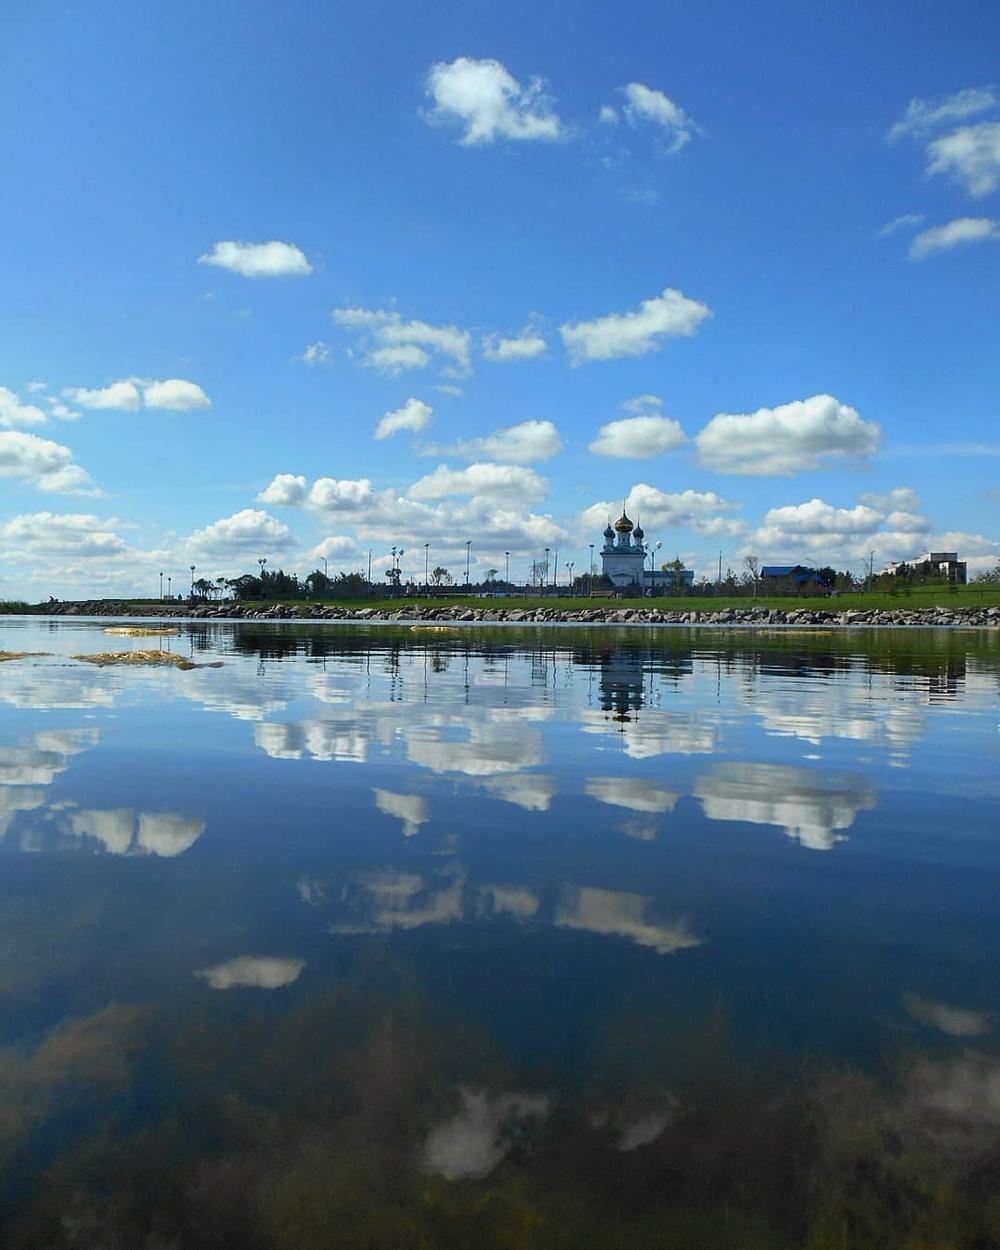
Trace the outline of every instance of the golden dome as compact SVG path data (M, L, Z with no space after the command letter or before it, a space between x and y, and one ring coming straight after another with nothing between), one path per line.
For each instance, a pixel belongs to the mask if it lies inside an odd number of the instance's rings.
M614 529L620 533L631 533L634 527L631 521L623 510L621 517L614 523Z

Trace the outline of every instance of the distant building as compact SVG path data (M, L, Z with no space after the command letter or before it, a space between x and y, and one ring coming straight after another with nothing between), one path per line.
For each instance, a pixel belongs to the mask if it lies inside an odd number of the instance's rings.
M780 582L802 589L816 588L821 589L828 589L828 579L818 570L807 566L797 565L765 565L760 570L760 581Z
M930 551L910 561L901 561L887 564L884 571L890 575L943 578L954 584L967 584L967 564L963 561L958 561L958 552Z
M609 521L603 533L605 542L601 552L602 572L611 582L614 587L620 589L631 587L647 590L671 588L677 585L692 586L694 578L693 570L672 568L655 570L645 566L652 549L644 545L645 534L640 525L634 525L623 509L621 517L613 524Z

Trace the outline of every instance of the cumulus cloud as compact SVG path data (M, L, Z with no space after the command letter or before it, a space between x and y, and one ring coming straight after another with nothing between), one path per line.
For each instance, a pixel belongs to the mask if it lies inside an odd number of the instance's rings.
M482 458L509 463L522 464L549 459L563 451L564 444L556 426L549 420L529 420L495 432L486 437L461 441L448 447L431 446L423 454L431 455L448 454L471 459Z
M688 441L678 421L658 415L643 415L610 422L602 426L597 437L589 445L589 450L594 454L620 458L649 458L680 446Z
M662 408L664 402L659 396L648 393L644 393L622 402L620 406L624 411L637 415L646 415L649 410Z
M935 253L952 249L956 247L992 239L1000 239L1000 221L987 218L974 218L966 217L953 220L943 225L930 228L917 234L912 241L909 250L910 259L921 260Z
M950 96L934 101L915 98L910 101L903 118L892 127L887 136L890 143L906 136L922 136L938 126L968 117L991 108L999 102L993 88L965 88Z
M345 535L333 535L323 538L308 554L311 559L325 559L329 562L343 561L350 558L356 554L357 550L355 540Z
M860 495L860 502L874 508L886 511L902 509L912 512L921 506L922 501L916 491L910 487L897 487L884 494L866 492Z
M150 409L181 411L211 407L211 401L199 384L175 378L164 380L124 379L100 388L67 388L63 394L82 407L91 410L135 411L144 406Z
M211 406L211 401L202 388L195 383L180 379L151 382L143 391L143 403L146 408L179 411L207 408Z
M805 400L795 401L772 408L762 408L750 414L717 414L695 438L702 462L715 471L746 475L792 475L798 472L819 468L831 459L838 461L863 459L878 450L882 430L876 423L863 421L857 411L829 395L816 395Z
M199 263L219 267L249 278L270 277L292 275L308 275L313 269L303 251L293 244L277 241L254 243L231 241L220 241L215 244L212 252L199 256Z
M417 319L404 321L399 312L346 307L333 310L331 315L336 324L359 334L364 345L361 361L363 365L394 374L406 369L423 368L435 357L453 361L444 371L451 376L464 376L470 372L470 333L452 325L436 325Z
M414 397L410 397L402 407L385 413L379 422L374 435L375 440L383 440L400 431L407 430L417 432L427 427L433 417L433 407Z
M979 197L992 192L1000 183L1000 122L984 123L972 126L962 127L951 133L932 140L927 147L929 174L950 174L965 187L972 196Z
M677 152L689 142L699 129L692 119L664 93L633 81L621 89L625 97L624 114L630 125L635 126L642 123L650 123L661 128L668 153Z
M460 57L449 63L439 62L432 66L427 78L426 91L433 104L427 115L430 120L443 123L456 123L464 129L459 143L466 146L488 144L500 139L523 141L560 139L564 133L561 121L544 95L541 79L534 78L525 87L497 60Z
M0 427L11 428L42 425L47 423L48 417L44 411L35 405L22 403L16 394L8 388L0 386Z
M689 527L703 533L741 533L744 527L741 523L723 515L739 508L739 503L726 500L713 491L700 492L689 489L682 492L666 493L646 483L639 483L632 487L624 503L630 516L640 518L645 528ZM603 529L610 515L617 514L621 501L599 501L584 510L580 518L581 528L587 532Z
M329 345L320 340L307 346L300 359L308 366L329 364L333 356Z
M453 469L444 464L409 487L409 496L415 500L431 500L463 495L500 500L531 502L542 500L546 493L546 482L532 469L522 466L508 464L474 463L462 469Z
M101 410L135 411L141 407L141 395L135 383L131 381L119 381L102 388L67 388L63 394L86 409Z
M305 961L297 959L251 956L241 956L232 960L196 971L194 975L205 980L212 989L221 990L240 988L276 989L295 983L305 966Z
M375 491L370 479L337 479L323 477L315 480L309 491L307 501L310 506L322 512L335 513L355 513L366 510L375 500Z
M307 496L307 482L305 476L282 473L275 476L267 487L257 495L257 501L274 506L289 506L303 503Z
M914 228L924 220L924 214L916 214L911 213L898 216L879 229L879 237L886 237L904 229Z
M262 510L244 509L228 517L220 519L190 535L188 541L191 548L209 554L225 555L253 551L286 548L292 541L292 535L287 525Z
M517 336L505 338L497 335L484 336L482 350L485 358L494 362L509 362L536 358L547 353L548 346L545 340L539 333L529 329Z
M0 431L0 477L14 478L47 492L92 496L100 493L86 472L73 462L72 452L61 444L19 431Z
M909 488L900 488L883 496L867 495L853 507L838 507L816 498L797 504L779 506L768 510L753 538L758 549L782 560L801 558L824 563L846 563L866 557L869 550L876 547L884 560L910 558L929 545L929 524L926 518L913 510L920 502Z
M572 365L588 360L603 360L644 355L661 347L664 338L693 335L703 320L712 314L707 306L685 296L678 290L666 287L661 295L643 301L638 309L624 313L617 313L560 327L560 333Z
M127 550L125 541L110 527L109 523L92 514L60 514L45 511L15 516L0 527L0 543L14 543L16 551L40 555L67 555L76 558L112 558L124 554Z

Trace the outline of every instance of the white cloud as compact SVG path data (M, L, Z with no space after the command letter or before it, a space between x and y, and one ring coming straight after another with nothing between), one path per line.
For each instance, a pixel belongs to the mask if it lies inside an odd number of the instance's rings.
M417 319L404 321L399 313L392 311L375 311L362 308L342 308L333 310L332 317L336 324L359 333L367 345L361 364L394 374L404 369L425 367L434 355L455 362L444 371L453 376L464 376L470 372L470 334L453 325L436 325Z
M890 143L900 138L908 135L919 137L941 124L964 118L989 109L999 103L993 88L966 88L950 96L937 101L928 101L917 98L911 100L902 119L891 128L887 137Z
M211 401L199 385L183 379L149 380L131 378L114 382L103 388L67 388L62 394L85 408L92 410L136 411L141 407L178 411L211 407Z
M895 233L900 230L916 227L924 220L924 214L915 214L911 213L901 215L884 225L879 231L879 237L886 237Z
M352 513L367 510L375 500L374 487L369 479L345 479L339 480L323 476L314 482L307 497L310 506L322 512L341 513Z
M275 476L267 487L257 495L257 501L274 506L289 506L303 503L307 496L307 482L305 476L283 473Z
M211 408L211 401L200 386L190 381L179 379L170 379L152 382L143 389L143 403L146 408L178 411Z
M483 341L483 354L486 359L496 362L507 362L537 358L547 353L548 346L544 338L536 332L530 329L522 332L519 336L504 338L497 335L486 336Z
M813 535L870 535L878 529L884 518L885 513L863 504L858 504L851 508L837 508L817 498L800 504L774 507L765 514L763 525L785 534L798 536Z
M74 558L113 558L124 554L127 550L125 541L109 527L112 523L91 514L59 514L44 512L17 515L0 527L0 543L13 543L16 550L24 554L70 556Z
M497 500L532 502L542 500L546 493L546 482L533 470L523 466L486 463L474 463L462 469L453 469L444 464L409 487L409 496L415 500L432 500L464 495Z
M949 250L955 247L991 239L1000 239L1000 221L984 218L971 218L967 217L954 220L941 226L933 227L921 232L912 241L908 252L912 259L920 260L937 252Z
M188 542L192 549L208 554L226 555L232 553L256 552L287 547L292 542L292 535L287 525L262 510L244 509L228 517L219 519L205 528L194 531L189 537Z
M295 245L279 241L260 243L222 241L216 243L212 252L199 256L199 263L220 267L249 278L269 277L289 275L308 275L313 269L303 252Z
M102 388L89 389L85 388L67 388L63 394L82 407L93 410L137 411L141 406L141 395L135 383L131 381L119 381Z
M880 494L868 492L861 494L860 499L861 503L884 511L898 509L913 511L920 507L922 502L916 491L910 487L900 487L891 489L887 494Z
M616 125L620 119L617 110L611 106L606 105L601 107L598 116L599 122L609 125Z
M304 960L273 957L241 956L227 962L196 971L194 975L205 980L212 989L221 990L241 988L277 989L290 984L297 980L306 964Z
M636 415L646 415L649 409L662 408L663 400L658 396L648 393L644 393L622 402L620 406L623 410Z
M586 360L602 360L644 355L659 348L664 338L693 335L703 320L712 314L707 306L685 296L678 290L666 288L660 296L644 300L638 310L560 326L560 333L572 364L578 364Z
M740 508L740 503L728 501L711 491L699 492L690 489L669 494L643 482L632 487L625 501L625 506L631 517L640 519L646 529L673 527L690 527L702 533L740 533L743 527L741 523L720 515ZM621 501L599 501L584 510L580 518L581 528L587 533L603 530L610 515L616 515L621 506Z
M679 423L672 419L657 415L643 415L610 422L602 426L596 439L589 444L589 450L594 454L619 458L649 458L680 446L688 441Z
M84 495L96 495L100 493L84 470L73 462L71 451L63 445L20 431L0 431L0 478L7 477L21 480L42 490L57 493Z
M419 431L424 429L431 421L433 414L433 407L414 397L410 397L402 407L385 413L379 422L374 435L375 440L383 440L402 430Z
M357 554L357 548L354 539L345 535L335 535L325 537L308 553L310 558L321 560L325 558L328 562L337 562L347 560Z
M857 411L829 395L815 395L805 400L792 402L772 408L762 408L751 414L718 414L709 421L695 439L703 463L716 471L747 475L790 475L824 466L827 460L857 460L873 454L879 446L881 431L876 423L863 421Z
M640 83L633 82L621 89L626 99L624 113L630 125L634 126L642 122L648 122L660 127L663 131L668 153L678 152L700 130L692 119L665 94Z
M332 355L329 345L322 341L317 341L307 346L300 359L307 365L324 365L330 363Z
M951 174L964 185L970 194L977 197L991 193L1000 183L1000 122L984 123L973 126L962 127L952 133L933 140L928 144L928 172Z
M47 423L48 417L44 411L35 405L29 404L23 404L15 393L7 388L0 386L0 427L7 428L42 425Z
M450 63L439 62L432 67L427 77L426 92L434 104L428 118L442 122L457 122L465 129L460 142L467 146L491 143L500 138L522 141L560 139L564 132L562 123L543 94L541 79L533 79L524 88L498 60L460 57Z
M549 420L529 420L495 432L486 437L461 441L449 447L429 447L423 454L434 455L445 454L468 458L482 458L516 464L522 464L550 459L564 450L564 444L556 426Z
M798 504L776 507L768 511L754 537L755 549L769 557L782 560L796 560L841 566L866 559L870 550L877 550L881 561L909 558L932 545L938 546L940 540L930 538L928 520L915 511L920 501L910 488L899 488L884 495L866 495L854 507L837 507L817 498Z

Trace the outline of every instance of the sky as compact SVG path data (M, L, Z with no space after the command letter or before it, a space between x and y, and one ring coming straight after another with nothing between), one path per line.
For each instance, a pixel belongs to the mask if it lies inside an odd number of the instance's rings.
M585 571L606 522L626 505L664 561L679 557L701 577L745 558L861 569L938 548L957 549L973 571L1000 563L1000 10L995 3L588 3L228 3L65 4L7 0L0 15L3 281L0 302L0 599L158 594L160 572L177 588L258 568L368 570L381 580L396 545L404 576L422 580L425 559L463 580L468 547L473 580L494 568L523 580L546 547L558 554L560 580Z

